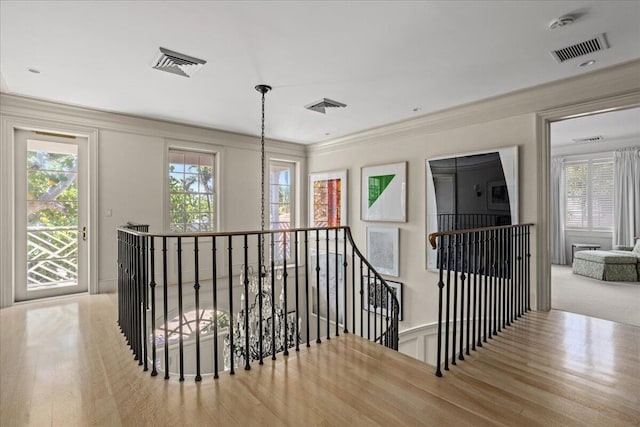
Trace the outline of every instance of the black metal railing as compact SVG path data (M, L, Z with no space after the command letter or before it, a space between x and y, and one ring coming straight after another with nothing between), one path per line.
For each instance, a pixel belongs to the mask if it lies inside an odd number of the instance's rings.
M303 228L286 230L206 233L151 233L140 226L126 226L118 229L118 322L137 362L154 376L163 371L167 380L174 371L183 381L188 371L199 382L206 373L216 378L223 369L234 375L236 366L243 364L247 370L255 360L262 364L264 356L274 358L281 352L286 356L292 347L297 351L302 343L310 344L351 332L395 350L398 346L399 303L392 289L355 246L349 227ZM276 250L276 245L285 245L284 250Z
M530 310L530 236L532 224L524 224L439 232L428 235L431 246L437 251L439 280L438 319L438 339L436 361L436 376L442 376L441 366L444 362L444 370L449 370L449 363L456 366L456 359L461 360L489 340Z
M464 214L458 213L450 213L442 214L437 214L437 231L446 231L477 228L496 226L511 225L511 214L498 214L468 213Z

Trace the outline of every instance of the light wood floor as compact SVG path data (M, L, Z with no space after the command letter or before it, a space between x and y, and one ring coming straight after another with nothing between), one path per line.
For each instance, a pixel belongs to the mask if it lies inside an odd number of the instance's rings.
M534 312L440 378L434 377L433 368L409 357L347 334L278 360L253 367L251 371L239 370L234 377L226 375L215 381L209 378L199 384L151 377L134 363L115 322L115 295L81 296L0 309L0 426L125 425L129 426L276 425L309 426L398 425L471 426L582 425L597 426L640 425L640 328L562 312Z

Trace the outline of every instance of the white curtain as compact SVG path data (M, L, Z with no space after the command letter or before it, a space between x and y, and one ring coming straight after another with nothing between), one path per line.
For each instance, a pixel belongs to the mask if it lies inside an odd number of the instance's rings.
M632 147L614 151L614 213L613 244L632 246L635 237L640 235L640 147Z
M551 158L551 186L550 190L551 200L552 232L552 237L551 241L552 245L552 264L566 264L564 227L565 209L565 189L564 166L564 159L558 155Z

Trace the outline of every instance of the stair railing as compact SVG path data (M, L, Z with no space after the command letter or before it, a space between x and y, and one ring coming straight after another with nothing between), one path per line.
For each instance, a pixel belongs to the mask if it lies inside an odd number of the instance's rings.
M444 369L449 371L449 364L456 365L456 360L464 360L464 355L470 355L470 351L482 346L530 310L530 289L531 265L530 236L532 224L524 224L445 231L429 234L429 241L433 249L437 251L437 267L439 279L437 350L436 361L436 375L442 377L441 366L444 362Z
M118 228L118 322L138 364L155 376L163 370L165 380L176 370L181 382L191 368L196 382L209 373L216 379L225 368L233 375L241 363L247 371L256 360L262 365L264 356L274 359L279 351L284 354L306 342L308 348L313 340L318 344L344 333L354 333L392 349L398 350L399 302L392 289L362 254L354 243L349 227L301 228L284 230L188 233L149 233L145 225L130 225ZM193 355L186 347L196 349ZM210 351L209 359L202 354Z

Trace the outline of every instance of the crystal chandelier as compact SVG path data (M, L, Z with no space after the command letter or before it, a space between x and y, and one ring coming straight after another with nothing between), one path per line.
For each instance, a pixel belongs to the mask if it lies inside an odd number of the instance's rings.
M241 309L234 320L233 335L233 350L231 346L231 337L227 334L224 340L224 361L226 370L230 367L231 356L238 367L247 356L246 339L246 333L249 337L248 355L251 361L260 360L274 353L278 353L295 346L296 340L300 341L300 336L296 337L296 332L299 328L301 319L296 320L295 313L286 313L284 306L284 288L280 294L279 300L275 302L275 284L271 280L272 276L277 284L283 277L283 266L278 262L272 273L267 269L264 256L264 234L260 234L260 259L261 271L255 271L252 266L241 265L240 283L244 283L248 279L248 289L249 293L246 297L250 299L248 312L245 312L245 295L241 295L240 305ZM264 140L265 128L265 94L273 88L267 85L258 85L254 87L262 96L261 137L261 230L265 231L265 144ZM248 331L244 328L248 316ZM260 299L262 306L262 314L260 317ZM262 336L262 345L259 343Z

